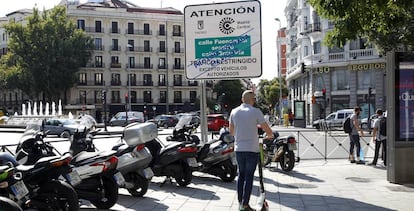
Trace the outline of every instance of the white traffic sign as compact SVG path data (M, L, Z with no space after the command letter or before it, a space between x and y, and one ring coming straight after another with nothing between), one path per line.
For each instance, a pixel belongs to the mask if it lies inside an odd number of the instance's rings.
M186 77L193 80L202 79L250 78L262 76L262 52L261 29L261 6L259 1L240 1L232 2L211 4L193 5L185 6L184 11L185 33L185 51Z

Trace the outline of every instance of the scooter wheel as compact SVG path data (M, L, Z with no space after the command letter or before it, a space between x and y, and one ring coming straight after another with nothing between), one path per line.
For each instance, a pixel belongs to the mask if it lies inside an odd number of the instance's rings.
M235 178L237 174L237 167L233 165L230 161L226 161L222 163L220 167L222 172L223 173L219 176L222 181L227 182L232 182Z
M192 179L192 171L190 167L184 161L181 166L182 166L182 171L178 171L180 172L174 177L179 186L186 186L191 183Z
M130 182L134 184L134 187L132 188L127 189L130 194L135 197L142 197L147 192L149 184L149 180L140 175L136 173L128 173L125 177L126 182Z
M118 186L115 180L111 177L112 178L106 177L102 177L102 190L104 194L102 198L99 200L94 200L90 202L97 208L100 209L108 209L115 205L118 199Z
M32 200L34 207L40 210L44 210L51 211L60 210L75 211L79 210L79 204L77 194L73 187L66 183L66 182L54 180L42 185L39 189L36 196Z
M10 199L9 198L1 197L0 198L0 210L4 210L2 209L9 211L22 211L22 210L17 203L16 203Z

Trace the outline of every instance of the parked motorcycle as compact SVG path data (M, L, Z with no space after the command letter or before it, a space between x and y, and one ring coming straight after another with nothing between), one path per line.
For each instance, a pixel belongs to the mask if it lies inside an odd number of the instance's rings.
M149 151L145 146L145 143L152 140L157 137L158 133L157 125L153 123L134 123L125 127L120 143L111 149L116 151L116 155L119 159L117 169L125 177L125 185L120 187L126 188L131 195L139 197L143 196L148 190L149 183L154 175L153 171L149 165L152 159L152 156Z
M22 210L19 204L25 205L28 200L28 196L29 192L27 188L20 178L15 177L15 169L12 163L8 163L0 166L0 208L3 208L5 210L11 210L13 211Z
M71 162L75 171L79 173L80 179L80 183L74 186L75 189L78 194L79 198L88 200L96 207L99 209L108 209L114 205L118 199L118 187L124 183L124 179L121 173L117 172L118 159L116 156L116 151L97 151L93 143L93 136L97 134L98 131L91 131L87 129L81 131L76 131L71 138L70 152L74 156Z
M200 143L200 139L195 135L193 134L194 130L194 126L190 124L191 120L191 116L182 116L174 129L172 136L167 137L167 141L189 142L197 144L197 159L198 166L192 170L194 170L210 174L218 177L225 182L229 182L233 181L237 174L237 168L236 161L234 153L234 138L229 135L228 131L221 134L219 139L214 139L204 144Z
M273 131L274 139L263 139L264 161L264 167L272 162L279 162L280 165L283 171L290 171L294 168L295 162L295 156L294 152L297 148L296 140L294 135L291 135L279 137L279 133L277 131Z
M69 210L74 211L79 209L78 197L73 187L64 181L58 179L61 175L68 176L72 174L70 165L69 164L72 158L69 154L55 156L48 150L47 145L43 140L43 133L38 131L30 130L25 132L17 147L15 157L6 152L1 153L0 159L2 163L9 162L13 164L16 172L21 175L21 177L29 193L30 204L27 203L24 205L42 210ZM23 186L20 186L17 191L17 198L23 198L18 196L25 194Z
M181 186L186 186L191 183L192 177L192 168L197 167L196 155L197 149L196 145L192 143L184 142L172 142L171 144L165 145L157 138L156 138L144 144L150 151L153 158L150 164L155 176L165 176L167 177L164 183L172 177Z

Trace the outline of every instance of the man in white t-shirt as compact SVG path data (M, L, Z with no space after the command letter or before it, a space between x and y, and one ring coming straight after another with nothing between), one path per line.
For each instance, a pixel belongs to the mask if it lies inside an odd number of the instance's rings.
M384 163L385 166L386 164L386 140L387 136L381 135L382 131L381 130L381 124L386 124L380 121L386 121L386 120L381 109L376 110L376 114L378 118L374 121L373 128L372 136L372 140L375 144L375 150L374 157L373 161L368 164L374 166L378 163L377 162L379 154L379 150L382 144L382 159ZM383 129L385 129L384 126Z

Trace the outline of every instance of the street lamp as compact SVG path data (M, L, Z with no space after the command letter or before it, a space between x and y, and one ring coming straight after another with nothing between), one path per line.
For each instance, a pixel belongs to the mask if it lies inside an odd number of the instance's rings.
M311 56L310 60L311 64L309 80L310 81L309 92L311 94L311 98L312 98L314 89L313 88L313 44L311 39L308 34L309 33L303 32L301 32L300 35L307 37L309 40L311 49L310 50L310 56ZM313 108L311 108L312 112L310 112L311 116L311 120L314 120L313 119ZM313 121L309 121L311 122Z
M276 20L279 24L279 26L276 39L277 41L277 48L278 54L277 52L278 64L278 68L279 86L279 119L281 119L282 115L282 107L283 109L282 102L282 84L281 63L280 65L281 61L280 42L281 37L280 36L281 22L279 18L275 18L275 22Z

